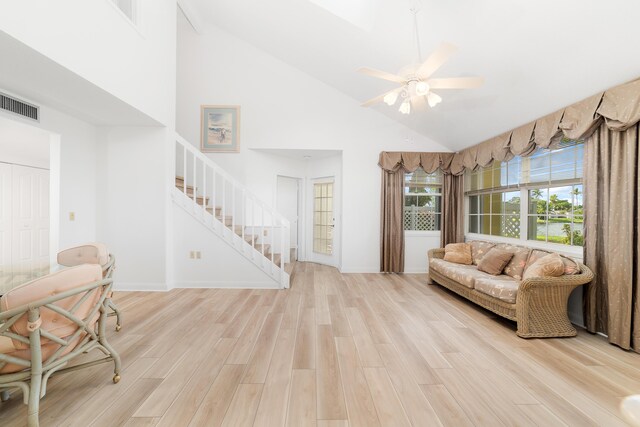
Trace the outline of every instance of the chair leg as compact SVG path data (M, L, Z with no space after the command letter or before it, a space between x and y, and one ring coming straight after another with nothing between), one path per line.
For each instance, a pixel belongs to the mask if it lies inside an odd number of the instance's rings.
M122 326L122 315L119 309L111 299L109 299L107 303L108 307L112 310L116 317L116 325L115 329L118 333L121 330Z
M105 328L107 315L104 305L101 309L101 317L99 321L99 341L102 346L109 352L114 361L114 373L113 382L117 384L120 380L121 360L119 354L115 350L108 342L106 338L106 333Z
M28 412L27 425L29 427L39 427L39 407L40 397L42 378L42 374L32 374L31 379L29 390Z

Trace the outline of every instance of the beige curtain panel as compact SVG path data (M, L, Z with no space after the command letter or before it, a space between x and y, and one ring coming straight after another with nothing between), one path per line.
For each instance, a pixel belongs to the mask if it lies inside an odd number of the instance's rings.
M457 153L416 153L382 152L379 165L390 172L400 167L411 173L420 165L428 174L439 168L446 174L462 175L466 169L489 166L494 160L507 161L516 156L528 156L534 153L537 148L547 148L557 139L563 136L572 139L587 139L604 122L607 128L619 131L627 129L640 120L640 80L636 80L598 94L558 111Z
M448 243L458 243L464 241L464 177L448 174L444 175L441 217L441 247L445 247Z
M595 277L585 290L584 301L585 324L590 332L601 332L607 334L610 342L626 349L640 350L640 272L637 267L640 256L640 222L638 214L640 208L639 171L640 166L638 124L628 127L628 122L616 120L621 131L610 129L608 125L603 125L586 141L585 148L584 169L590 171L583 177L585 226L584 262L594 272ZM640 102L637 98L635 111L625 110L637 117L637 106Z
M404 270L404 230L403 226L404 186L404 172L401 168L394 171L382 170L381 211L381 235L380 258L380 271L388 273L402 273Z

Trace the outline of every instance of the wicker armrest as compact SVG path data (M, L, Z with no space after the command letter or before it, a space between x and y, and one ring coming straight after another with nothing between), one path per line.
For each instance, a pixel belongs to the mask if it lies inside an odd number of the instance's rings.
M445 249L443 248L435 248L437 249L432 249L428 251L428 256L429 260L434 259L443 259L445 254Z
M536 277L527 279L522 282L517 292L527 292L535 289L544 288L567 287L574 287L586 284L592 280L594 276L589 268L582 264L577 263L581 270L581 273L573 275L565 275L557 277Z
M576 332L568 317L567 310L568 299L574 288L589 283L593 278L593 274L589 268L579 263L582 273L574 275L565 275L558 277L537 277L524 280L519 287L516 302L516 314L518 325L517 335L525 338L536 337L552 337L575 336Z

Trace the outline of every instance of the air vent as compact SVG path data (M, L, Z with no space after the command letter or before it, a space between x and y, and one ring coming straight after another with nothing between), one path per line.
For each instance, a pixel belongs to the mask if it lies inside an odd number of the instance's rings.
M39 121L39 107L33 105L20 100L2 93L0 93L0 109L11 112L30 119L37 121Z

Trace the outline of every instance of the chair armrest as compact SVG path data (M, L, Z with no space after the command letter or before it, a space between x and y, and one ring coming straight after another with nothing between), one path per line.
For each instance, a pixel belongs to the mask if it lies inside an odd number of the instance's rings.
M436 259L443 259L445 254L445 252L444 248L436 248L428 251L428 256L429 260Z

